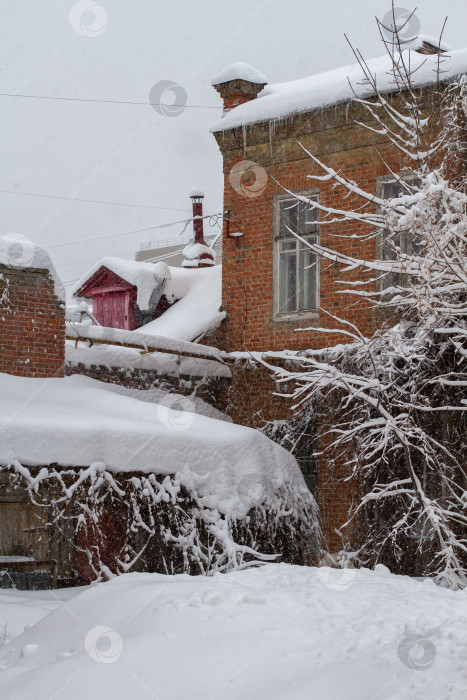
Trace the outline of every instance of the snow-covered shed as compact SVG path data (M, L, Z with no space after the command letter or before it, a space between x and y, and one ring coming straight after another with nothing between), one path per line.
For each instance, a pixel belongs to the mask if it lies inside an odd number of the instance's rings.
M94 317L101 326L132 331L145 325L145 332L193 341L216 328L225 316L220 313L221 299L221 268L211 271L215 266L216 253L213 246L207 245L204 238L203 193L199 188L193 188L190 193L193 216L193 239L183 248L183 259L181 268L169 267L162 260L146 261L132 261L111 257L104 258L91 268L75 287L74 297L92 298ZM178 306L166 324L153 323L178 302Z
M102 326L133 330L161 314L168 306L167 298L164 294L165 285L170 276L169 268L163 262L156 265L107 257L98 262L78 283L74 296L92 299L94 317Z
M162 391L136 391L82 376L36 379L0 374L0 423L3 427L0 443L0 586L43 587L83 583L118 572L142 571L206 573L244 566L256 561L284 560L303 564L307 551L304 538L315 548L319 532L315 502L292 455L258 431L232 423L228 418L196 396L189 398Z
M143 326L145 333L185 340L194 341L204 334L216 328L226 315L221 312L221 265L202 268L181 268L169 267L162 261L155 263L131 261L108 256L95 264L77 284L74 297L92 298L93 314L100 325L107 327L134 330Z

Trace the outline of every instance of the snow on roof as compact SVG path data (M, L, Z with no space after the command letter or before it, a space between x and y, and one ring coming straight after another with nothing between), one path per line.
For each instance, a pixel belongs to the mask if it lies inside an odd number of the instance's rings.
M82 276L74 288L73 295L86 284L91 277L102 267L105 267L129 283L137 288L137 302L141 310L145 310L148 308L151 295L155 285L155 274L159 269L153 263L149 263L123 259L114 257L106 257L101 259L89 270Z
M164 295L173 305L158 318L144 326L144 333L182 340L193 341L210 330L216 328L225 317L225 313L220 311L221 301L221 267L189 269L168 267L164 263L170 274L164 289ZM137 302L142 311L148 308L150 297L155 285L155 271L160 275L163 271L160 264L126 260L107 256L98 262L79 280L75 288L75 294L103 265L107 268L137 288Z
M257 98L236 107L228 112L211 128L211 132L219 132L249 124L265 121L274 120L351 100L354 96L353 89L359 97L366 97L372 94L372 87L364 82L361 66L357 63L294 81L266 86ZM422 55L414 51L404 51L405 60L409 59L412 70L417 69L413 77L414 86L419 87L435 82L439 55ZM441 79L446 81L467 72L467 49L459 49L440 57ZM386 55L367 61L368 68L376 78L378 89L382 92L389 92L395 89L393 78L391 72L391 58Z
M446 42L432 36L423 34L419 34L418 36L409 42L404 42L404 49L419 50L423 45L425 43L437 48L438 48L442 51L448 51L450 52L454 50L454 48Z
M221 296L222 266L218 265L208 268L187 269L171 267L172 280L166 284L164 292L168 299L175 298L180 299L158 318L148 323L141 330L146 334L162 336L176 339L194 341L205 333L216 328L226 316L225 312L220 311L222 295Z
M108 367L119 367L131 370L138 368L156 371L160 374L175 376L186 375L207 377L212 376L230 377L231 373L226 361L230 360L230 356L216 348L197 344L183 340L159 336L145 332L146 325L133 331L115 328L104 327L83 323L67 323L67 335L71 337L82 338L84 342L76 344L73 340L66 341L66 362L72 366L83 364L88 367L102 365ZM109 344L94 343L89 347L87 341L94 339L109 341ZM126 346L137 345L149 351L142 353L140 349ZM155 347L161 352L151 351Z
M234 80L242 80L258 84L267 84L268 80L265 75L249 64L244 62L236 62L227 67L215 76L211 83L213 86Z
M55 294L61 301L65 301L66 296L63 284L57 273L49 255L45 249L39 246L23 235L14 233L10 233L0 237L0 264L16 269L43 269L48 271L54 283Z
M294 493L312 502L298 465L291 454L256 430L199 414L189 398L180 397L180 403L174 402L172 393L158 403L152 403L144 391L127 390L80 375L42 379L19 377L0 373L0 465L7 466L15 460L26 466L90 466L100 461L112 472L139 471L164 475L177 475L183 483L193 483L204 505L235 517L244 517L252 505L242 495L246 479L268 481L273 491L287 484ZM186 410L174 410L177 405Z
M98 339L110 341L116 344L137 344L144 348L157 346L159 350L169 353L178 353L183 352L196 355L208 359L218 359L222 361L230 359L230 355L216 348L208 346L201 346L192 342L145 332L148 324L132 331L124 329L99 326L83 323L72 323L68 324L67 333L77 338Z
M158 352L141 353L140 350L113 344L94 344L90 347L80 341L76 347L76 341L66 340L65 355L67 365L71 368L81 365L91 368L98 366L102 366L110 368L122 368L131 372L136 369L155 371L160 375L178 377L231 377L230 367L215 360L193 358L181 355L177 352L170 354Z

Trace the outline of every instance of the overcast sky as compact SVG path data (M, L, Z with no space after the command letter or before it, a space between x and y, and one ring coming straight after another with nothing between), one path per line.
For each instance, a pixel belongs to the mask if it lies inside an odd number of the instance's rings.
M68 284L104 255L132 257L142 242L175 237L182 226L121 235L114 234L181 220L190 213L189 190L196 185L206 192L205 206L207 211L222 211L222 161L210 127L221 115L221 100L210 84L215 74L234 61L246 61L265 73L271 83L291 80L354 62L343 32L369 59L384 52L375 25L375 15L382 18L390 8L390 0L113 0L70 2L66 0L0 0L0 93L16 93L15 97L0 96L1 134L0 235L12 232L22 234L48 249L63 280ZM449 16L444 39L456 49L466 45L467 0L421 0L417 3L400 0L398 6L416 10L422 33L438 35L445 16ZM175 115L160 114L148 103L150 90L164 80L179 85L177 99L188 104ZM72 201L72 197L141 206L122 206ZM42 99L37 96L110 101L114 103ZM165 101L174 100L174 93L166 93Z

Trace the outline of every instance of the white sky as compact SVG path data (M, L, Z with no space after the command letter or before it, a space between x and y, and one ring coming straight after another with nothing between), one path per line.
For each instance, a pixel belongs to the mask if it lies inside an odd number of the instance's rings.
M139 102L146 104L108 104L0 96L0 157L1 161L0 190L58 196L64 200L0 192L0 235L12 232L24 235L48 249L65 284L79 276L98 258L108 254L132 257L142 242L175 237L181 226L82 242L86 239L176 221L190 214L189 190L195 185L206 191L205 211L222 211L222 161L216 143L208 128L221 116L221 100L210 84L212 77L232 61L247 61L266 74L271 83L291 80L354 62L343 32L369 58L383 53L374 17L382 18L390 8L389 0L100 0L105 12L101 33L91 37L80 34L70 25L69 14L73 2L66 0L0 0L0 93ZM466 46L467 0L400 0L396 5L416 11L422 33L438 35L446 14L449 18L443 38L455 48ZM161 116L147 102L152 86L162 80L174 81L186 91L189 106L177 116ZM184 211L117 206L67 201L71 197L179 209ZM85 27L91 18L89 13L82 17Z

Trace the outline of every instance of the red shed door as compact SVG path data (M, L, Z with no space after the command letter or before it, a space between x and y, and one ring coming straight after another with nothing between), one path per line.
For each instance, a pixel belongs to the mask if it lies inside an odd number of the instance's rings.
M126 298L127 294L124 292L111 292L106 294L101 295L99 301L100 311L99 315L104 322L104 326L116 328L128 329L128 316Z
M80 296L93 297L93 312L98 322L103 326L130 330L134 330L137 326L134 309L134 304L137 297L137 291L136 287L103 266L76 292Z

